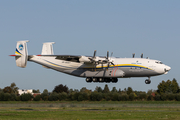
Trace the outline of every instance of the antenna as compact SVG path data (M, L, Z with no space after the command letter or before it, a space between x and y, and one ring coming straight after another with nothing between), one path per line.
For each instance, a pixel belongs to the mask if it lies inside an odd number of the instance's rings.
M133 59L135 57L135 53L133 53L132 56Z

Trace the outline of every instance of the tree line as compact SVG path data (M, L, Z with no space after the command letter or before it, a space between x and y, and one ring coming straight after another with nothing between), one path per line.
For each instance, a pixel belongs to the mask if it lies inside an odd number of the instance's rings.
M94 91L90 90L85 87L81 88L80 90L76 89L70 89L65 85L60 84L60 85L55 86L53 91L49 93L47 89L46 89L40 94L35 96L35 98L32 94L28 93L20 95L18 93L18 88L15 83L13 83L9 86L5 87L4 89L0 89L0 101L165 101L169 100L170 101L174 100L176 101L180 101L180 88L175 78L172 81L168 80L167 81L163 81L157 86L158 90L148 90L147 92L141 91L135 91L130 87L123 89L125 90L117 89L114 87L110 90L107 84L102 88L98 86L96 87ZM34 93L39 93L39 90L33 90Z

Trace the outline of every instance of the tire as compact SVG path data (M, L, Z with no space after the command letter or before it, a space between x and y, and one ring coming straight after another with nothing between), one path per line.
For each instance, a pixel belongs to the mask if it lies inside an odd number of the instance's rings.
M150 80L146 79L145 82L146 84L150 84L152 82Z
M92 82L92 78L88 77L87 79L86 77L86 82L89 82L87 83Z
M104 82L104 78L99 78L99 82Z
M93 78L92 81L94 82L98 82L98 79L97 78Z

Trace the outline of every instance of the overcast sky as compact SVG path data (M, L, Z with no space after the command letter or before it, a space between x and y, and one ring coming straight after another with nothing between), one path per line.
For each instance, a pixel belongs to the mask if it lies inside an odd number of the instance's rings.
M146 91L150 89L157 89L158 84L163 80L165 80L176 78L176 79L180 85L180 73L179 69L180 53L180 5L180 0L169 1L171 0L153 0L149 1L145 0L93 0L89 1L85 0L55 0L51 1L43 0L33 0L29 1L19 0L14 1L0 0L0 31L1 51L0 74L0 89L9 86L13 81L21 89L40 89L41 93L45 89L52 91L55 86L61 84L66 85L70 88L79 89L83 87L94 90L96 86L104 87L106 83L86 83L84 78L80 78L72 76L49 69L46 69L36 63L28 62L27 67L25 68L20 68L16 66L14 58L7 55L14 54L16 45L16 41L23 40L29 40L28 47L28 51L30 55L41 53L42 45L43 42L55 42L54 47L54 53L57 54L84 55L93 55L94 50L97 50L97 55L105 56L107 51L114 52L113 57L132 57L132 53L136 53L136 57L140 57L140 53L144 53L144 57L148 57L152 59L160 60L165 64L170 66L172 69L167 75L163 75L151 78L151 85L146 85L144 81L148 78L120 78L118 83L108 83L109 88L115 87L121 90L128 87L132 87L133 90Z

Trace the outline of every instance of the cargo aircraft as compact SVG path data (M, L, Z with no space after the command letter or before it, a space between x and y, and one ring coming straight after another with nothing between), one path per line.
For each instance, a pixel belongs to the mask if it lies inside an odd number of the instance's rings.
M107 56L104 57L96 56L96 52L95 50L93 56L73 55L54 55L53 50L53 46L54 42L51 42L43 43L42 51L41 55L28 55L27 46L27 42L30 42L28 41L18 41L17 44L16 48L15 55L9 55L11 56L15 56L16 64L18 67L25 68L28 60L39 64L46 68L48 68L74 76L86 78L86 82L107 82L107 83L111 82L116 83L118 80L118 78L142 77L147 77L149 78L145 80L146 85L151 83L150 77L165 74L167 74L170 70L172 68L164 64L160 61L158 60L154 60L147 58L143 58L143 54L142 53L141 58L134 58L135 54L134 53L132 58L120 58L112 57L112 53L110 58L109 56L109 52L107 52Z

